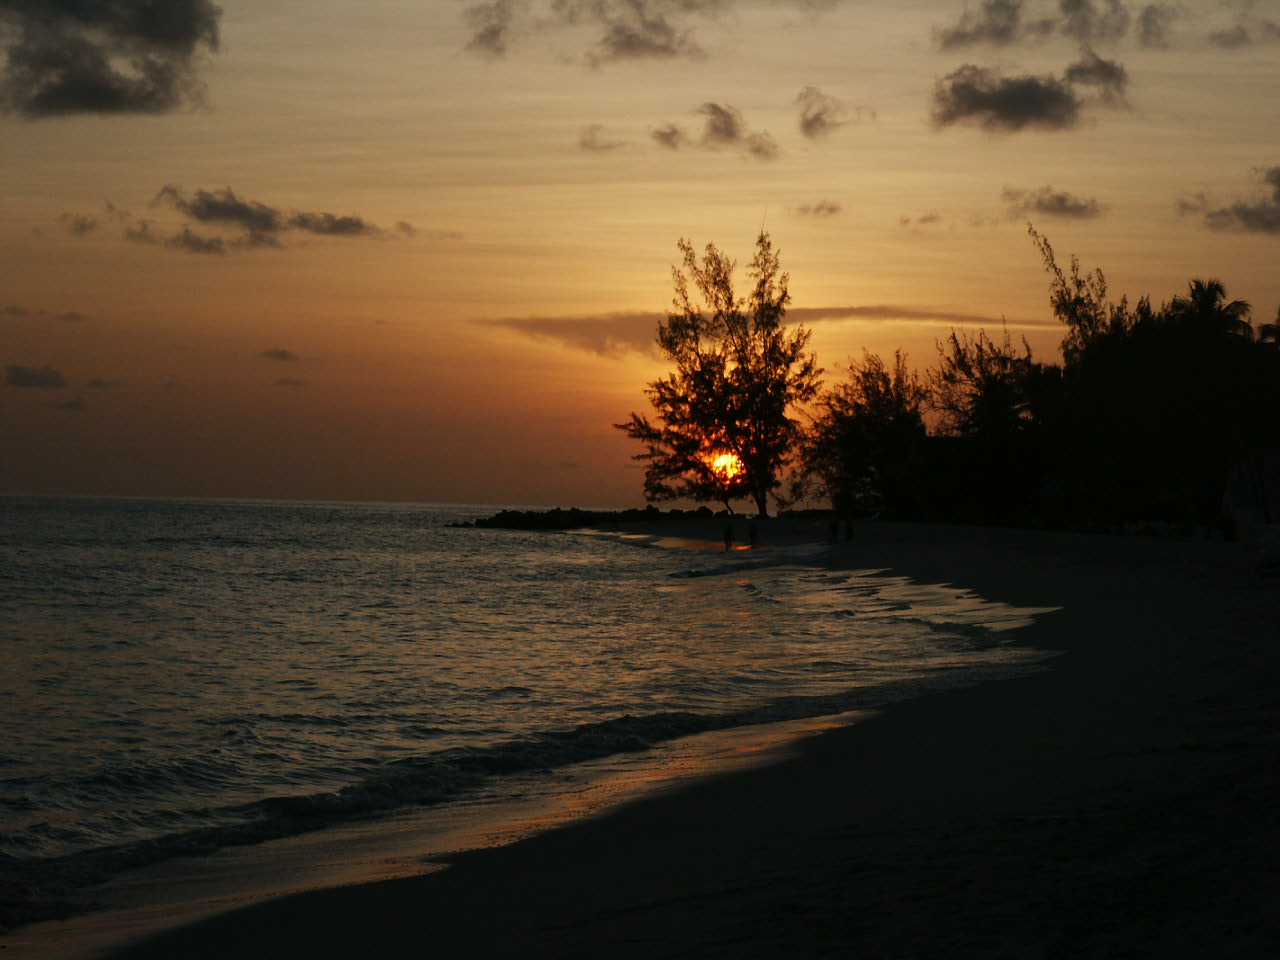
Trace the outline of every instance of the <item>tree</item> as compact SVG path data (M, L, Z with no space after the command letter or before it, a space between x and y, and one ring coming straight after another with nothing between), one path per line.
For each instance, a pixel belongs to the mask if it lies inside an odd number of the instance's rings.
M684 269L673 267L673 310L658 327L657 343L663 355L675 365L673 373L649 383L645 391L655 411L654 421L634 412L627 422L614 425L646 447L635 459L646 463L644 491L649 502L685 498L699 501L753 499L760 517L767 516L769 494L780 485L782 472L792 460L801 429L791 411L816 396L820 371L808 346L810 333L800 326L789 330L782 325L790 291L768 234L761 231L747 275L753 283L749 294L742 299L734 293L735 263L709 243L700 261L689 241L680 240ZM691 284L700 295L701 305L694 304Z
M877 355L865 352L862 360L849 362L846 378L826 391L818 401L818 412L804 446L805 475L815 481L835 509L846 513L858 510L885 510L891 515L916 508L912 473L926 431L923 414L929 392L909 369L900 351L895 351L891 368Z

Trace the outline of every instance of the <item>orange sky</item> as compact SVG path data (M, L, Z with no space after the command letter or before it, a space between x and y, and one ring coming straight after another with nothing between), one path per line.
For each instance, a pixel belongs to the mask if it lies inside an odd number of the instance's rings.
M633 444L609 426L643 405L642 386L664 369L646 344L670 297L669 273L681 236L746 258L763 223L792 275L793 315L811 326L821 363L830 370L854 353L902 348L921 366L953 323L1006 323L1048 357L1058 343L1028 219L1067 257L1105 269L1114 293L1168 300L1193 277L1217 277L1265 323L1280 305L1280 97L1280 2L865 2L861 0L501 0L422 3L418 0L176 0L166 25L59 17L62 0L41 5L51 20L38 31L13 0L0 0L0 175L6 215L0 221L0 492L261 497L623 506L642 502Z

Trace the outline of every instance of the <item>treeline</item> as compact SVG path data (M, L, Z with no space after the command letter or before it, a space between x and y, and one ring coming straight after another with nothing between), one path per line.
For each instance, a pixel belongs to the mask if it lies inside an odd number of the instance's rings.
M1031 229L1051 280L1051 307L1064 328L1060 362L1037 360L1025 340L954 332L940 345L936 365L917 375L899 352L888 360L870 354L851 362L845 377L818 397L815 421L800 442L799 475L792 496L821 496L842 513L905 519L1106 530L1130 522L1217 526L1221 521L1224 488L1232 463L1255 449L1280 446L1280 321L1253 328L1248 303L1229 299L1220 282L1192 280L1186 292L1155 308L1146 296L1136 303L1110 300L1102 271L1082 272L1076 257L1064 271L1047 240Z

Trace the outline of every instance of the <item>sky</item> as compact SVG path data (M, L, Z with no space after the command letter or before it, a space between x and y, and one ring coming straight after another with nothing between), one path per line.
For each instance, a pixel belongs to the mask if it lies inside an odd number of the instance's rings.
M1280 1L946 0L221 0L0 0L0 493L226 497L619 507L643 503L638 446L611 426L648 407L642 388L666 369L652 344L683 237L748 262L757 233L767 229L791 278L790 321L804 323L828 377L865 349L928 367L950 328L1007 330L1052 360L1061 337L1028 223L1048 238L1061 260L1105 271L1112 295L1168 300L1195 278L1216 278L1268 323L1280 302Z

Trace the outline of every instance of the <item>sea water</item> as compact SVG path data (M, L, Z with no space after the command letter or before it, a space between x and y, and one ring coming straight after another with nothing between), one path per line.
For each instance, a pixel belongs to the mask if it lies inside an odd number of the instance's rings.
M423 806L501 799L505 778L646 749L684 734L832 714L1032 669L1040 654L1007 642L1028 614L951 587L918 584L880 572L825 569L818 546L726 553L665 548L646 537L451 527L498 507L278 502L0 497L0 893L11 923L47 914L50 901L126 868Z

